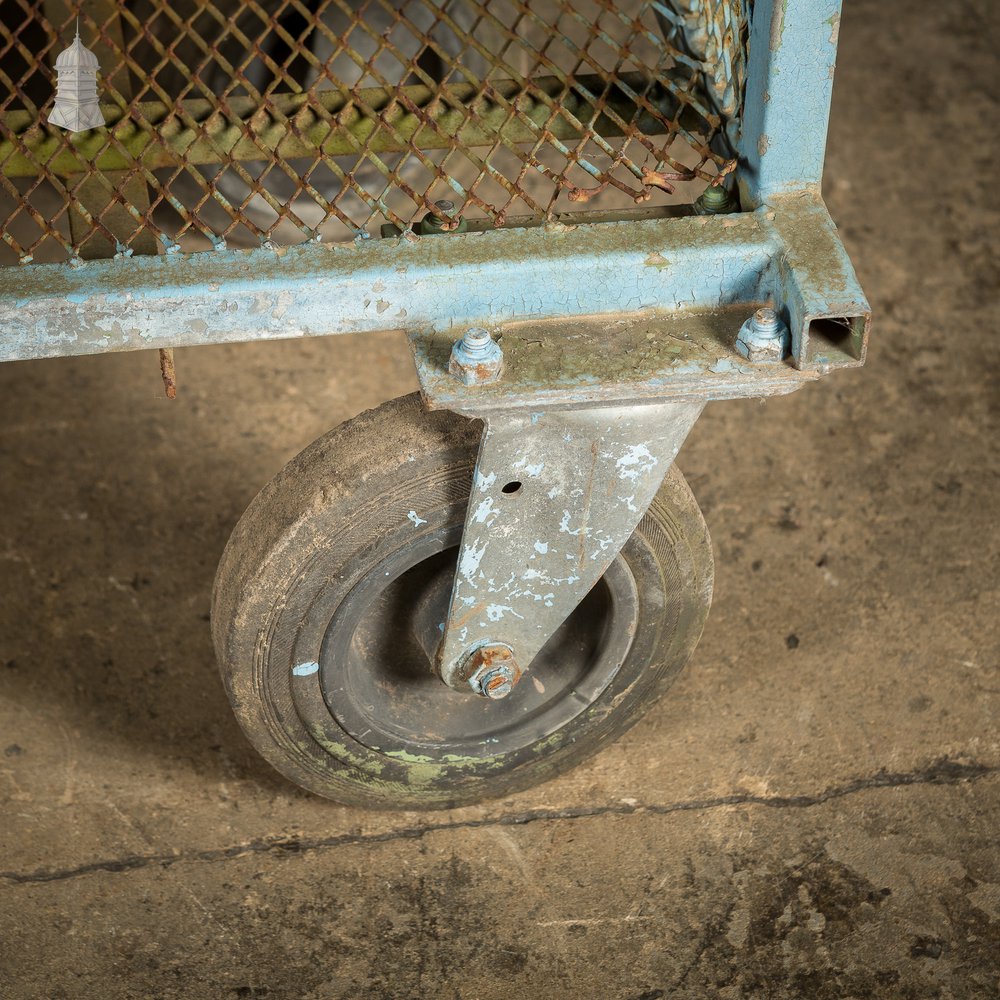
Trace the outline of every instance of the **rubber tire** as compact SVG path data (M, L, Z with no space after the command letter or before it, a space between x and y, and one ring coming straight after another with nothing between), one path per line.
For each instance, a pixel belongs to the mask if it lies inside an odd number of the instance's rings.
M463 523L482 424L447 412L425 412L415 393L387 403L337 427L299 454L258 494L236 526L220 562L213 591L212 628L220 671L236 716L253 745L278 771L305 789L344 803L377 808L446 808L500 796L537 784L569 769L627 731L669 686L697 646L711 601L713 564L709 535L698 505L678 469L671 467L656 498L621 555L636 581L640 613L636 634L616 677L594 702L561 729L522 752L439 765L378 754L345 734L333 741L305 725L293 697L287 633L296 627L292 595L306 586L306 603L322 588L349 588L373 567L378 546L415 528L408 514L416 507L429 527Z

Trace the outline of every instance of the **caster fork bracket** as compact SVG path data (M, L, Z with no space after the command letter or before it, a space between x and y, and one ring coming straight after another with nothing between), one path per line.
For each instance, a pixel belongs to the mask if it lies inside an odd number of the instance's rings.
M645 513L704 404L700 401L676 401L637 406L598 407L536 413L521 409L488 414L477 461L450 604L437 657L437 670L449 686L494 698L506 696L539 651L607 570Z

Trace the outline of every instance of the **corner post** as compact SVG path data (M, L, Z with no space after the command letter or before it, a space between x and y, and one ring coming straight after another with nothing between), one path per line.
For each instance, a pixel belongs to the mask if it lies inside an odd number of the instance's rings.
M841 0L755 0L750 27L748 68L742 134L739 145L741 201L745 209L756 209L773 196L811 187L818 193L822 175L841 14Z

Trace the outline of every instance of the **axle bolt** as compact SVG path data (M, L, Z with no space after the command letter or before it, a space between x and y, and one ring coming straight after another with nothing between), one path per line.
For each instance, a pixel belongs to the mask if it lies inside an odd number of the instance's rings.
M487 384L499 380L503 358L502 350L487 330L474 327L466 331L462 339L454 344L451 354L448 372L468 386Z
M476 694L494 700L506 698L520 679L521 673L510 648L502 644L492 644L479 647L470 655L463 672L467 674L469 685Z

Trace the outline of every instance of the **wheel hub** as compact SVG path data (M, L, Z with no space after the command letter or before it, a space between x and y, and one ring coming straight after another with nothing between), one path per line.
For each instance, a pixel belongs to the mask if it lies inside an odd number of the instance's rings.
M445 685L433 671L430 655L436 646L447 611L457 557L458 525L395 551L354 588L338 608L326 631L319 660L322 692L331 714L348 734L373 750L445 760L450 755L493 756L523 747L556 730L587 708L610 683L630 648L638 607L634 578L623 561L619 559L534 660L530 676L515 687L511 660L474 656L473 673L486 696L476 697L475 687L457 691Z

